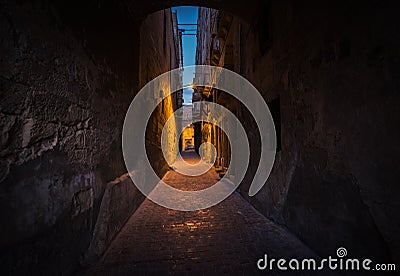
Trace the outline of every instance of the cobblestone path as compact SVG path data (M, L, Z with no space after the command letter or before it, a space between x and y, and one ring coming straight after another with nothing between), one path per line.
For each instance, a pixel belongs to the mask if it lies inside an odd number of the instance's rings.
M281 271L258 271L256 261L268 254L268 258L288 257L310 257L315 256L305 245L283 228L275 224L262 215L236 192L221 203L210 208L202 210L187 212L171 210L160 206L146 199L137 210L114 240L101 262L87 271L86 275L225 275L286 275ZM198 190L208 187L217 181L218 177L217 173L213 169L200 177L190 177L171 171L165 175L164 181L170 185L183 190Z

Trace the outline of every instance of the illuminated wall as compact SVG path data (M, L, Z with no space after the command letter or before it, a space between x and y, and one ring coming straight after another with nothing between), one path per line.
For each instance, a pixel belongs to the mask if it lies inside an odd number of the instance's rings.
M181 43L177 35L175 15L169 8L149 15L143 22L140 29L140 62L139 79L141 87L159 75L179 67L181 63L179 51L179 47L176 47L176 43ZM177 126L181 124L173 119L173 123L168 126L166 130L167 135L166 140L167 149L164 157L161 147L161 135L165 124L168 119L179 106L177 93L166 97L154 112L149 121L146 133L146 147L149 159L154 169L161 177L168 168L168 164L164 161L174 162L178 149ZM151 89L154 91L147 100L152 101L167 94L170 90L170 86L169 82L154 85Z

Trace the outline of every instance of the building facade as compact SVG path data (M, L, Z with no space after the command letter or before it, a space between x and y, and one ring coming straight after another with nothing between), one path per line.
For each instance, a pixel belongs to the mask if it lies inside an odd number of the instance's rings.
M181 70L177 80L170 80L182 83L182 69L183 65L182 52L182 34L178 27L177 14L170 9L166 9L150 15L143 21L140 32L141 41L140 52L140 84L143 86L158 76L173 69L177 69ZM166 158L170 163L175 159L180 143L177 139L177 132L179 132L182 124L181 116L175 116L174 129L168 129L167 145L167 149L164 156L161 147L161 136L164 125L170 116L183 105L183 93L182 89L168 96L159 104L157 109L153 113L148 123L146 138L146 147L149 158L156 170L162 174L168 169L168 165L165 161ZM170 84L164 84L160 91L154 91L154 95L160 94L165 95L170 89Z
M192 114L192 105L185 105L183 106L182 115L182 129L181 142L181 151L190 150L194 148L194 126L191 122Z
M230 143L235 141L228 141L224 132L211 121L208 111L203 109L201 102L206 101L221 104L227 108L237 116L239 116L237 103L226 98L226 94L222 93L213 87L213 83L217 83L218 75L213 75L206 68L202 68L195 73L194 83L193 104L195 113L202 121L195 124L195 148L198 150L201 143L206 142L212 143L216 150L214 157L212 151L205 155L209 157L210 161L215 159L215 163L217 170L224 174L228 167L231 159ZM196 60L196 65L206 65L217 66L232 70L237 69L235 67L233 53L234 46L239 47L239 43L234 45L233 41L235 33L231 29L233 20L233 16L225 12L208 8L199 8L198 27L198 34ZM236 128L235 124L230 126L228 122L222 122L224 128L234 132ZM209 84L207 85L198 85L200 84ZM233 173L230 177L234 177Z

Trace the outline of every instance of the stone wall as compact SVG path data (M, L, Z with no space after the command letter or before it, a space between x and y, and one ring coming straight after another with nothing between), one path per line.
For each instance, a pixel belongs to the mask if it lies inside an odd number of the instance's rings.
M122 228L125 224L127 220L139 206L145 198L138 190L132 181L129 174L125 174L108 183L100 205L99 214L95 225L92 238L88 249L85 253L83 264L91 264L99 260L110 244L116 235Z
M345 246L352 256L369 257L382 261L399 260L400 243L397 234L400 230L399 217L396 211L399 207L399 173L396 160L400 153L399 141L399 110L396 105L399 100L399 51L400 41L394 6L387 2L366 3L359 1L348 2L336 1L332 3L313 1L304 5L295 1L266 1L259 7L260 13L251 24L235 17L230 29L229 40L233 48L234 64L229 66L248 79L258 88L271 108L275 106L273 115L280 117L280 130L277 134L281 142L272 173L263 189L254 197L247 197L247 190L253 173L249 173L240 188L241 193L264 214L287 227L307 244L322 256L332 255L338 247ZM255 126L247 116L240 115L245 124ZM258 135L249 133L253 143L257 143ZM258 163L252 162L249 172L254 172ZM221 105L230 103L222 100Z
M1 66L0 71L1 94L0 107L0 199L2 228L0 242L0 270L7 274L29 273L34 274L69 274L91 257L98 257L116 233L144 198L127 179L120 184L114 183L111 189L107 183L126 172L121 150L121 131L126 110L138 89L146 80L139 81L139 70L140 20L133 17L125 5L118 1L85 2L71 1L39 1L34 4L29 1L2 1L0 5ZM153 52L153 58L161 63L160 68L151 68L148 73L152 77L177 65L174 59L161 52ZM172 27L169 23L165 39L169 50L173 42ZM163 15L156 15L154 21L163 22ZM154 25L149 27L153 31L164 30Z
M140 74L139 79L141 87L151 81L156 77L171 70L179 67L180 57L174 43L173 32L173 28L177 27L172 19L172 14L170 8L150 14L146 17L141 24L140 35L141 38L139 59L140 63ZM161 179L169 167L164 158L161 148L161 136L163 128L167 120L178 107L178 97L176 92L163 100L154 111L148 122L146 133L146 150L151 164ZM176 122L175 129L168 131L168 145L165 158L171 161L175 159L178 148L177 149L176 127L182 123ZM160 85L160 91L153 91L158 94L163 95L170 91L170 83L165 83ZM149 95L149 100L153 100L153 95ZM155 85L152 89L158 89ZM178 96L182 97L182 93Z

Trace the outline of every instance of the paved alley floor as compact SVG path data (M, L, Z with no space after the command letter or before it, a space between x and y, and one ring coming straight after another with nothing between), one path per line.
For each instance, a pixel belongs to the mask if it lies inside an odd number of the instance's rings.
M98 264L87 271L87 275L239 275L285 275L276 268L272 271L259 271L257 267L258 260L268 253L268 258L291 257L311 257L315 255L305 245L283 228L275 224L262 215L237 193L233 194L219 204L207 209L188 212L171 210L160 206L147 199L141 205L114 240L103 258ZM173 187L185 190L199 190L210 186L218 180L218 176L213 168L201 177L188 177L170 170L164 177L164 181ZM186 158L195 159L194 155L186 154Z

